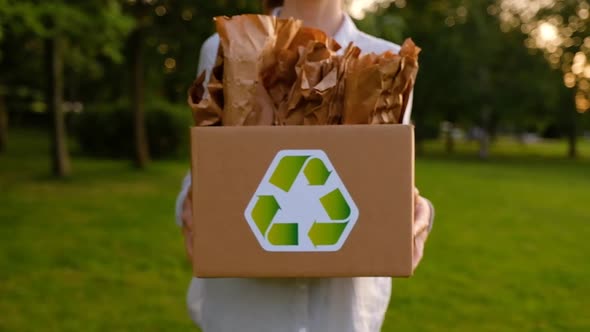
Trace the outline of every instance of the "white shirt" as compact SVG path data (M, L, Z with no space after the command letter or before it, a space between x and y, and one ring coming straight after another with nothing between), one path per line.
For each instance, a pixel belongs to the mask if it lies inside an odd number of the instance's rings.
M188 293L187 302L191 318L206 332L283 332L371 332L380 330L391 294L392 280L388 277L362 277L364 278L268 279L230 278L214 279L193 278ZM374 37L358 30L351 18L346 14L342 24L333 38L341 45L345 46L352 42L365 53L373 52L380 53L389 50L399 52L399 45ZM201 49L198 74L205 70L210 71L214 65L220 37L216 34L205 41ZM190 174L184 179L182 189L177 199L176 210L177 223L181 225L182 204L191 184ZM410 100L403 123L409 123L411 108Z

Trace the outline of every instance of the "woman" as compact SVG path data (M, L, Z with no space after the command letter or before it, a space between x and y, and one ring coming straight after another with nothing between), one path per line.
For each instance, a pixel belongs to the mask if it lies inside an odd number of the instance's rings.
M367 277L363 278L318 278L314 279L300 278L275 280L238 278L214 279L192 279L187 298L189 311L193 320L206 332L227 331L257 332L272 331L367 332L380 330L391 293L391 277ZM399 51L399 46L364 33L358 30L351 19L343 10L343 0L297 0L267 1L265 5L271 14L283 18L294 17L302 20L304 25L320 29L332 36L342 46L352 41L364 52L380 53L388 50ZM414 227L415 248L413 265L417 265L421 259L424 245L432 224L433 207L415 190L416 208ZM177 220L183 229L187 254L192 256L191 215L191 201L187 194L191 178L187 175L177 201ZM205 42L201 49L198 72L210 71L214 64L220 37L214 35ZM410 104L406 113L405 123L409 123Z

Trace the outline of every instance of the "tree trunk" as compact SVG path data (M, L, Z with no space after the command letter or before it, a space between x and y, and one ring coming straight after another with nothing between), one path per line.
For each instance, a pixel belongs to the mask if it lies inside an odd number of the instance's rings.
M63 44L59 37L47 38L45 44L46 60L47 86L46 90L47 94L46 98L47 102L48 110L52 120L51 135L51 161L53 174L58 177L68 177L71 173L71 168L69 155L67 147L67 140L64 116L62 107L63 89L63 65L62 52Z
M135 156L134 160L137 168L145 168L150 160L147 133L145 125L144 106L144 88L143 55L143 38L141 29L136 29L130 36L129 44L131 53L130 60L131 103L133 112L134 130Z
M0 153L1 153L5 152L7 143L8 118L8 114L6 110L4 99L4 96L2 92L2 89L0 87Z
M570 130L568 136L568 156L570 159L574 159L578 157L577 148L577 136L575 130L576 129Z
M445 151L447 154L451 154L454 153L455 148L455 143L453 133L453 127L454 126L450 125L445 135Z
M415 155L418 156L423 156L424 154L424 139L416 139L415 142Z
M481 134L480 132L479 143L480 146L479 151L479 158L482 159L486 159L489 157L490 137L489 133L487 129L482 129Z
M479 135L479 140L480 146L478 155L480 159L486 159L489 157L490 139L490 134L492 131L491 118L492 120L492 109L488 105L484 105L481 110L480 115L481 122L482 126Z

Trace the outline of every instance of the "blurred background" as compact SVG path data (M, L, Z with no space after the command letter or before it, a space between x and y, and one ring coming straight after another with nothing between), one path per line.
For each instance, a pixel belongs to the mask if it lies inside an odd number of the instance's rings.
M256 0L102 0L68 1L0 0L0 313L0 331L162 331L195 330L186 313L185 296L190 276L180 231L174 224L174 201L188 167L188 126L192 123L185 92L196 75L200 45L214 32L211 17L261 11L261 2ZM350 0L346 6L361 30L398 43L410 36L422 49L413 112L417 137L417 184L422 194L432 200L438 212L423 262L413 279L394 281L394 292L383 331L590 331L590 264L590 208L586 202L590 186L590 115L584 114L590 107L590 1L584 0Z

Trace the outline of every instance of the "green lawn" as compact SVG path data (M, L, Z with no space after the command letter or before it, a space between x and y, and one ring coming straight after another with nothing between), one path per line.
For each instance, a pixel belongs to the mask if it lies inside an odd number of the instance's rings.
M38 132L19 130L11 133L11 145L6 155L0 155L0 331L169 331L194 330L185 310L185 291L191 275L184 254L179 230L173 225L173 204L180 180L187 168L187 162L169 161L153 163L147 171L136 172L128 162L73 158L74 176L66 181L55 181L48 176L47 144ZM590 204L590 161L586 159L575 162L561 159L556 154L566 150L560 142L529 147L503 142L494 151L503 157L486 162L467 157L442 158L436 144L429 144L424 148L437 156L417 160L417 177L422 193L433 201L437 209L434 232L427 246L427 254L414 278L396 281L384 331L590 331ZM580 150L588 157L589 145L585 142ZM515 157L516 152L529 155L526 159ZM461 152L472 148L460 146Z

